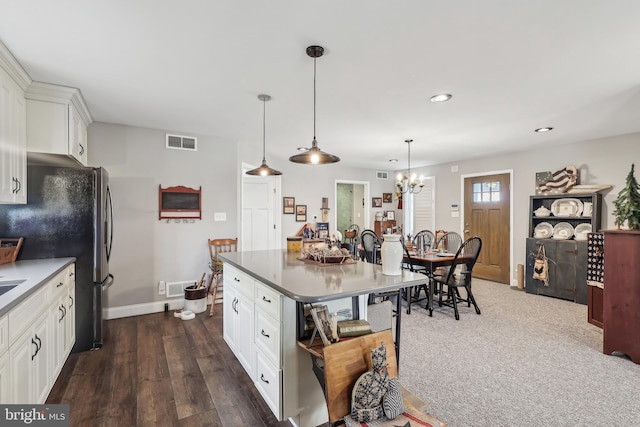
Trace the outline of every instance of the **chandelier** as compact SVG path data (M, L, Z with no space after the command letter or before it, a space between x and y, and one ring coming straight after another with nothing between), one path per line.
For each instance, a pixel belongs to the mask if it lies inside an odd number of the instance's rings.
M413 140L412 139L408 139L404 141L407 143L408 153L408 170L406 175L399 173L396 178L396 192L404 194L405 193L412 193L416 194L420 192L424 186L424 176L422 175L418 178L416 174L411 174L411 164L410 145Z

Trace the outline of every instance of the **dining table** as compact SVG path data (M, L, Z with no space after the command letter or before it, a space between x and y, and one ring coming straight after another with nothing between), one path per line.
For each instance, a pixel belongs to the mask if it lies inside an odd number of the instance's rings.
M418 254L417 252L409 252L410 259L405 255L403 258L403 263L407 263L411 262L413 265L424 266L426 270L426 273L429 278L427 282L427 303L426 308L429 312L429 316L432 316L433 310L433 298L435 285L434 274L437 268L451 266L455 258L455 254L453 253L437 251L427 251L422 254ZM411 303L411 297L408 292L407 298L408 298L409 307ZM472 257L467 257L471 260L472 260Z

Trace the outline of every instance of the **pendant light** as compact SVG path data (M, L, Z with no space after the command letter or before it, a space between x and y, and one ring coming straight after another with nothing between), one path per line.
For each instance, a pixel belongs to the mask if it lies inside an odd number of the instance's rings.
M416 194L420 192L424 186L424 179L426 179L422 175L418 178L416 174L411 174L411 162L410 145L413 141L412 139L408 139L404 141L407 143L408 155L408 171L406 175L399 173L396 179L396 192L404 194L405 193L410 193Z
M262 94L258 95L258 99L263 102L263 157L261 166L255 169L250 170L245 173L249 175L260 176L265 176L282 175L281 172L271 168L266 164L266 144L265 140L266 118L266 102L270 100L272 96Z
M326 164L335 163L340 161L339 157L322 151L317 147L316 132L316 59L322 56L324 51L324 48L320 46L309 46L306 50L307 56L314 58L314 76L313 87L314 91L313 118L313 139L311 148L302 153L294 155L288 159L292 162L306 164Z

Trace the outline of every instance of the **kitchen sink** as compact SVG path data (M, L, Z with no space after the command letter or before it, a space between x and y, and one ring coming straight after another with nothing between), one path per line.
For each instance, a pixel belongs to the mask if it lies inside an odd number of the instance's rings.
M0 295L2 295L7 292L26 281L26 279L15 279L13 280L0 280Z

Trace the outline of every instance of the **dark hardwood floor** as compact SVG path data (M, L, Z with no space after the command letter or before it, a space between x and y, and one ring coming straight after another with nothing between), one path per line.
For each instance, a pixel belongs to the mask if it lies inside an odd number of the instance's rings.
M100 350L71 354L48 398L46 403L69 403L71 426L116 426L120 427L139 426L292 426L289 422L278 422L254 386L251 380L224 341L222 331L222 306L218 305L213 317L208 317L208 311L198 314L195 319L185 321L174 317L172 311L107 321L107 332L104 346Z

